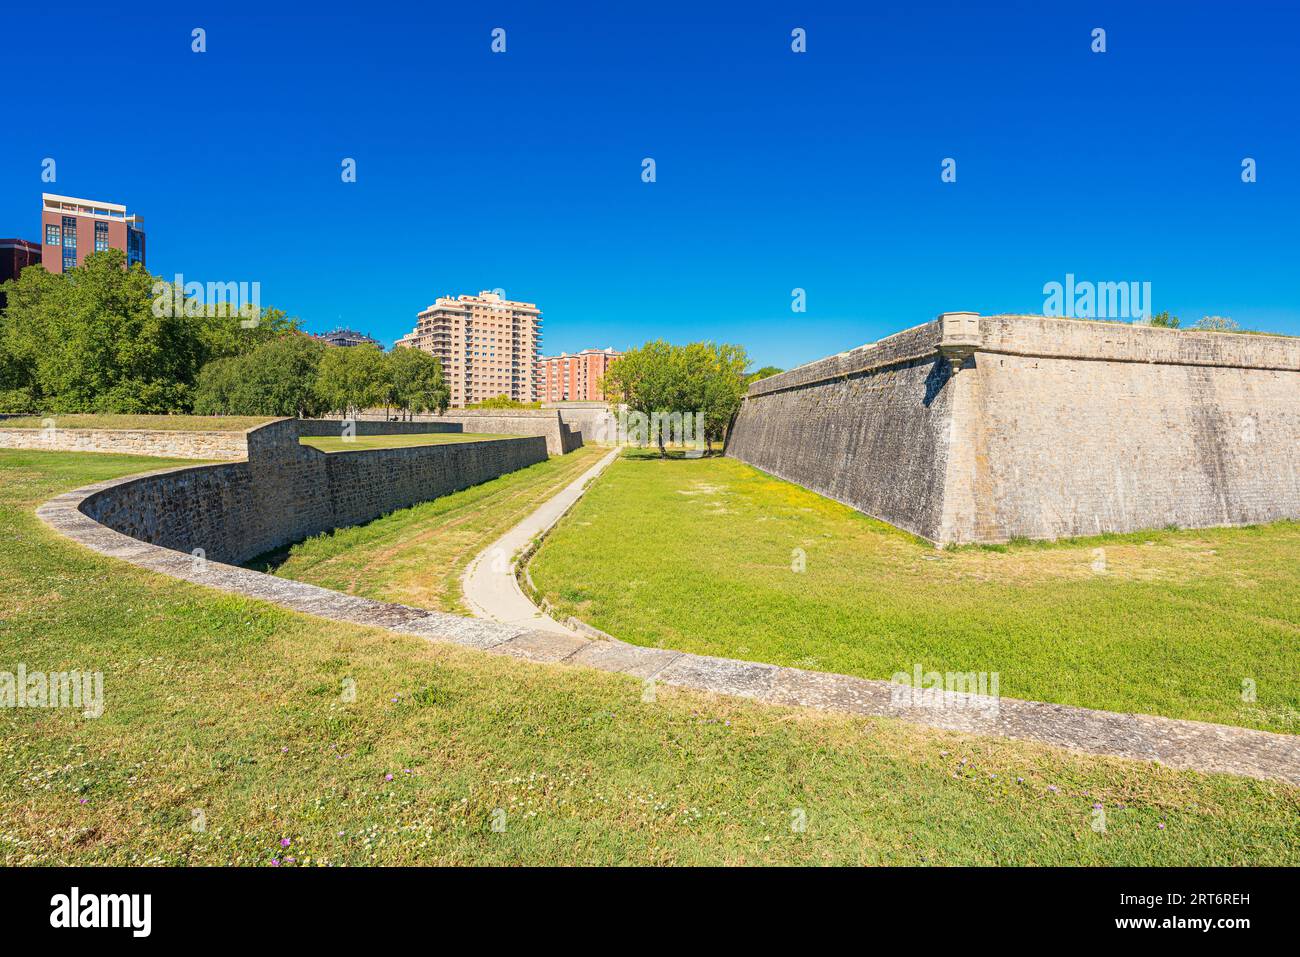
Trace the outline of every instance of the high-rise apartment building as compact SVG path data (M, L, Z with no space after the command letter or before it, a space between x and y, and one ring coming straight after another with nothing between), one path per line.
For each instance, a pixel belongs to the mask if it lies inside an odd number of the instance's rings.
M442 297L418 315L416 328L396 342L394 347L418 348L439 357L450 393L450 406L459 407L503 395L521 402L532 402L540 398L535 387L535 369L542 336L540 311L535 304L509 300L492 291L484 291L475 296Z
M589 349L571 355L566 354L538 359L536 373L539 396L545 402L580 401L601 401L605 399L601 385L601 380L612 363L622 355L611 348L601 350Z
M48 273L65 272L82 264L88 254L114 248L122 250L126 255L127 266L145 262L145 236L142 217L128 213L124 205L43 193L42 220L42 264Z

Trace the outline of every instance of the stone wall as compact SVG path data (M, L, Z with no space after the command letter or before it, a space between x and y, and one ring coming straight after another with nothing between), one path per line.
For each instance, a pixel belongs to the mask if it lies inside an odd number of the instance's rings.
M7 428L0 425L0 448L61 451L112 453L212 460L241 459L246 453L243 432L202 431L138 430Z
M607 403L558 403L543 405L544 410L554 409L559 415L562 422L575 432L581 433L583 442L599 444L616 444L618 436L618 419Z
M435 421L388 421L381 419L358 418L352 421L353 434L359 436L405 434L456 433L466 431L459 423ZM299 423L299 436L341 436L346 419L301 419Z
M474 485L546 459L546 442L541 436L401 448L324 453L299 443L300 421L286 418L247 432L248 461L180 469L147 475L93 494L81 506L86 515L114 530L149 543L186 553L202 548L205 559L236 564L320 532L365 522L394 510Z
M484 409L451 411L439 416L424 417L424 421L458 424L465 432L474 433L543 436L546 440L548 450L551 455L565 454L582 446L584 437L564 423L557 411L540 409L509 409L499 410Z
M1300 516L1300 339L1186 331L1041 317L950 315L890 338L753 384L730 435L726 453L936 542L998 542L1014 537L1052 538L1178 525L1184 527L1250 524Z

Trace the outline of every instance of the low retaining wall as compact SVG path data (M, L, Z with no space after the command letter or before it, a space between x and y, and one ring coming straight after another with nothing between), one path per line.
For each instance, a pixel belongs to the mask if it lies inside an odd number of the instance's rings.
M324 531L365 522L386 514L496 477L547 459L546 441L541 436L388 449L324 453L298 442L303 422L286 418L246 432L248 461L156 472L100 491L86 499L81 510L93 520L132 538L189 554L201 548L206 559L236 564ZM333 434L313 431L325 425L307 424L311 434Z
M213 460L240 459L246 456L244 433L217 431L121 430L52 428L0 428L0 448L57 451L110 453Z
M952 313L889 338L753 383L728 437L727 454L936 542L1001 542L1017 536L1042 539L1154 528L1244 525L1300 516L1300 338L1173 330L1107 322Z
M583 435L569 427L556 410L460 410L426 418L425 421L455 424L461 426L464 432L477 433L541 436L546 439L548 452L553 455L565 454L583 446Z

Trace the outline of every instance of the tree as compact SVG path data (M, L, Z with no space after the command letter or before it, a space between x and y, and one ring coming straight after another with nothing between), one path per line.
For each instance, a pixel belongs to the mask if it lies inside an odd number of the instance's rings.
M747 384L782 373L786 370L773 366L765 366L747 376Z
M525 403L504 394L501 394L478 402L468 404L466 408L477 409L541 409L541 401Z
M210 309L196 299L174 300L172 287L148 273L140 263L125 269L124 253L112 249L89 255L80 267L52 275L37 267L26 268L18 280L6 284L10 304L0 320L0 402L14 411L167 413L191 411L200 370L215 359L247 354L259 345L281 338L298 323L269 306L256 315L240 314L227 305Z
M439 414L444 413L450 402L450 391L444 380L440 359L416 348L402 347L393 350L384 360L387 367L386 383L389 390L389 398L403 413L408 420L413 413L433 411Z
M350 347L327 347L321 358L315 385L315 393L325 409L342 413L346 418L385 399L383 355L376 345L364 344Z
M9 305L4 318L4 338L11 341L11 363L25 380L17 386L28 390L34 407L53 412L169 413L188 410L202 354L197 342L189 335L185 318L154 314L152 292L153 278L138 264L124 270L125 256L119 249L89 254L81 267L56 276L29 267L10 288Z
M632 412L639 412L652 419L657 414L669 414L674 410L679 411L682 386L675 347L663 340L655 340L627 352L611 364L604 378L605 387L615 399L624 402ZM667 457L662 429L657 434L660 457Z
M1240 326L1235 321L1228 317L1212 316L1205 316L1191 327L1195 330L1206 331L1235 332L1240 330Z
M1168 310L1152 316L1147 324L1153 327L1177 329L1180 324L1180 319L1176 316L1171 316Z
M745 350L738 346L699 342L683 346L674 346L657 339L627 353L611 364L604 380L604 386L611 398L625 402L631 411L642 413L653 422L659 417L689 413L701 416L699 426L710 449L715 439L725 439L726 430L742 399L747 385L744 370L749 363ZM666 456L664 428L655 429L661 456Z

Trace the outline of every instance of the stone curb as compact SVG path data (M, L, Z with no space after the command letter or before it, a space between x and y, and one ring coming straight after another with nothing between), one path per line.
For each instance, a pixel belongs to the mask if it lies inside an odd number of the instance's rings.
M210 561L136 540L99 524L80 511L81 504L94 493L139 479L140 475L93 484L58 496L37 508L36 515L53 530L94 551L178 579L261 600L326 619L385 628L393 632L443 641L528 661L586 667L695 690L744 697L763 702L853 715L889 717L951 731L1037 742L1085 753L1159 762L1173 768L1300 783L1300 737L1192 721L1110 712L1038 702L960 696L947 707L926 707L898 702L890 682L673 651L522 628L351 596L312 585Z

